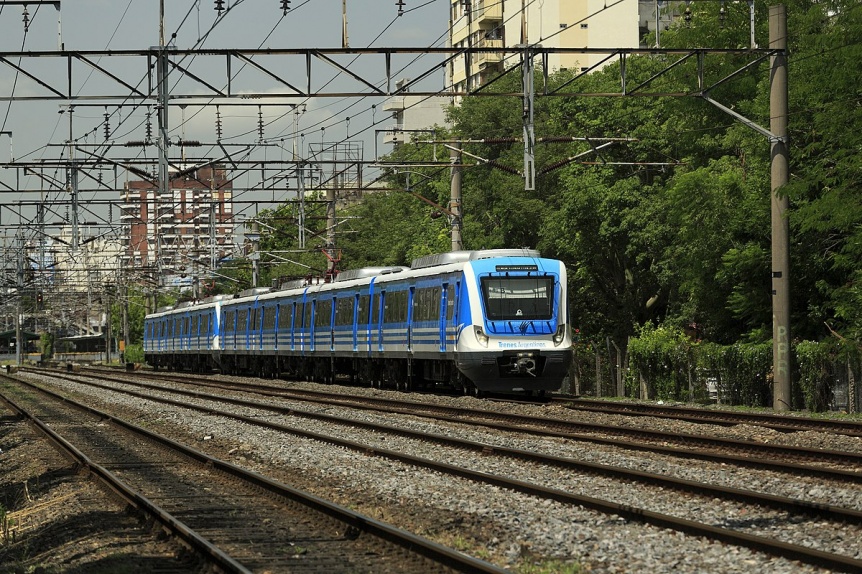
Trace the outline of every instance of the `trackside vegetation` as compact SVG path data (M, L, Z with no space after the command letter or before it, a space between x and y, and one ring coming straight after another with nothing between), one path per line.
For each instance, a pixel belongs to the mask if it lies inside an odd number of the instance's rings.
M697 96L686 97L545 97L541 95L563 84L567 93L620 93L620 62L614 59L604 68L581 76L574 70L550 70L536 74L536 190L523 190L522 100L509 94L521 92L521 76L516 69L450 110L451 127L416 135L411 143L396 147L385 160L406 167L388 172L384 191L365 192L360 201L339 205L338 245L342 269L371 265L406 265L415 257L450 250L448 149L441 141L464 140L463 197L463 236L466 249L531 247L568 265L572 324L579 331L570 385L587 394L673 400L718 400L731 405L768 406L771 394L770 144L766 138ZM790 183L780 191L790 197L793 405L797 409L859 408L860 350L862 343L862 253L862 111L857 70L862 57L862 6L855 0L788 0ZM300 277L323 271L327 261L321 252L326 207L310 201L306 215L310 250L296 253L298 212L292 204L260 214L261 285L277 277ZM769 63L748 67L748 56L712 53L703 65L707 81L718 83L709 96L761 126L769 126ZM720 23L716 3L692 3L692 22L661 32L661 47L745 48L750 45L747 3L727 3L727 19ZM655 80L649 80L676 61L672 55L627 58L627 84L633 86L649 81L650 92L696 93L697 58L681 63ZM250 286L251 261L239 259L223 273L231 278L213 287L225 293ZM768 43L768 3L755 3L756 38L762 47ZM617 138L596 152L588 142L571 138Z

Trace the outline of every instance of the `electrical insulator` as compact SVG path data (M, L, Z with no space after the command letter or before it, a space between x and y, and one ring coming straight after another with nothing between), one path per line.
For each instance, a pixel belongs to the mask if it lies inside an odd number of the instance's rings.
M258 131L259 141L263 141L264 137L264 124L261 106L259 106L258 111Z
M720 26L723 27L725 23L726 19L726 14L725 3L722 1L720 5L719 16L719 18Z
M151 119L151 114L148 110L145 131L146 137L146 141L151 141L152 139L153 129Z
M104 114L104 130L105 140L108 140L110 136L109 113L106 111Z
M398 9L398 16L402 16L404 7L405 4L403 0L397 0L396 5Z
M225 0L215 0L214 5L215 3L215 10L220 14L225 10L224 1Z
M222 122L219 108L217 105L216 110L216 120L215 127L216 131L217 141L221 139L222 135Z
M23 14L24 31L27 32L29 28L29 21L30 23L29 13L26 5L24 5Z
M290 0L280 0L281 8L283 11L283 13L285 16L290 9Z
M692 12L690 6L690 0L687 3L683 16L685 22L687 26L690 25L692 18Z

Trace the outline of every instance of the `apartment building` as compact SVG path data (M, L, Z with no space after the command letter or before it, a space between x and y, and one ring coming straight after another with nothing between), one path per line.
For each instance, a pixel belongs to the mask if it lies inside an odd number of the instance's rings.
M197 168L181 168L170 171L170 189L160 194L157 186L148 181L127 181L122 191L121 222L125 231L125 242L123 248L123 266L148 270L164 284L177 283L194 275L205 275L207 271L217 268L221 260L233 253L234 235L234 223L232 182L226 178L224 165Z
M525 45L539 45L548 48L641 48L644 36L655 27L655 15L663 3L655 0L451 0L450 25L450 41L454 48L514 48ZM469 62L465 57L455 58L449 65L451 84L457 92L479 87L507 67L519 63L521 55L517 49L510 54L480 53L473 54ZM585 70L601 63L606 54L550 54L547 62L548 72L568 69Z

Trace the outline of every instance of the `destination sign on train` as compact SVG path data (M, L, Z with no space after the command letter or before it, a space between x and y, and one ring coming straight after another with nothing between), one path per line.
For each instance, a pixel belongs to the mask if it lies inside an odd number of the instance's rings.
M537 265L496 265L496 272L505 272L514 271L521 272L538 271Z

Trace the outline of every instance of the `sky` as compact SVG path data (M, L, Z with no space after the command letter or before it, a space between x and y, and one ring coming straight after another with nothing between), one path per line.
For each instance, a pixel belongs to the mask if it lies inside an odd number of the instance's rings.
M133 157L154 159L157 149L124 147L125 143L145 140L148 113L153 135L156 131L155 109L130 105L118 106L119 99L103 100L99 96L126 94L130 91L84 63L74 62L71 83L73 93L83 97L70 112L68 102L19 99L49 93L26 73L32 74L64 93L67 89L66 59L15 57L18 52L51 52L59 49L89 51L146 50L160 44L160 0L64 0L57 11L52 4L28 4L26 33L22 5L0 1L0 47L7 62L0 62L0 96L17 101L0 101L0 186L0 230L9 237L16 222L26 224L33 211L16 203L36 201L41 197L53 205L46 221L62 219L68 201L63 168L39 168L40 177L8 163L68 161L70 136L80 149L73 152L76 157L91 153L115 159ZM283 13L281 0L224 0L225 11L219 15L212 0L163 0L165 40L178 49L325 49L342 47L342 0L290 0L290 11ZM375 131L389 126L379 98L333 97L308 100L244 99L238 107L220 100L221 139L232 151L242 149L248 158L290 158L295 139L302 156L311 144L351 139L363 142L365 161L392 150ZM397 0L346 0L348 41L351 48L418 48L446 46L449 0L404 0L400 17ZM202 94L183 109L170 106L170 139L216 142L216 109L204 86L171 73L171 93ZM224 56L203 55L182 59L182 65L213 86L223 90L230 74L233 92L253 91L259 94L285 89L263 72L233 60L229 75ZM92 56L95 64L129 85L146 92L147 58L141 55L126 56ZM305 62L301 57L260 57L259 64L293 85L305 86ZM314 88L359 92L364 86L329 67L314 63ZM374 85L386 78L381 56L348 57L338 62ZM431 69L441 57L413 55L393 58L392 71L407 77ZM94 178L81 177L82 196L81 203L110 196L99 192ZM443 89L445 82L442 70L426 79L426 89ZM106 166L101 177L121 185L126 176ZM118 217L95 207L80 220ZM223 153L213 147L192 149L188 153L212 157ZM300 115L288 103L305 104ZM173 147L172 161L180 161L178 148Z

